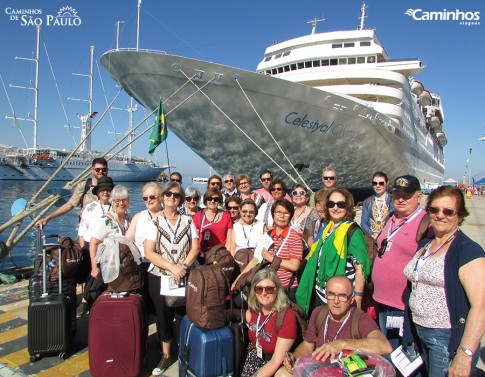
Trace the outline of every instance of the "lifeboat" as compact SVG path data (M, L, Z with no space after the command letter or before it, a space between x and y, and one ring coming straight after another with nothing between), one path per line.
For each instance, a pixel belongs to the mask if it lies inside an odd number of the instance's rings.
M421 95L424 89L424 88L423 84L419 81L415 80L413 80L410 85L411 87L411 92L419 96Z
M430 106L432 102L432 98L431 97L430 92L428 89L424 89L420 96L419 97L421 106L425 107Z
M441 124L440 120L437 116L433 116L432 118L431 116L429 123L430 123L430 127L436 132L439 132L438 129L441 129Z
M447 143L447 139L444 133L442 132L438 132L436 135L436 137L440 146L442 147L446 145Z

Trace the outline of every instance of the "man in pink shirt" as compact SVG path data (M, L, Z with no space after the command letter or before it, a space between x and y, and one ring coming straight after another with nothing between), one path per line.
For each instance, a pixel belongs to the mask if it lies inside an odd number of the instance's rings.
M274 199L271 194L272 193L268 190L273 180L273 176L271 171L266 169L261 171L260 176L260 181L263 187L259 189L254 190L254 191L257 195L261 195L266 203L272 202ZM284 198L289 201L291 202L292 201L290 196L289 196L287 192L285 192L285 194Z
M391 190L392 202L395 212L387 221L377 240L379 249L378 256L375 260L372 273L372 279L374 286L374 293L373 298L379 303L379 322L381 330L389 340L394 350L401 344L403 319L405 306L403 301L403 297L407 284L407 280L403 273L404 268L412 258L417 249L417 233L421 220L426 213L420 206L422 195L419 181L416 177L409 175L397 177Z

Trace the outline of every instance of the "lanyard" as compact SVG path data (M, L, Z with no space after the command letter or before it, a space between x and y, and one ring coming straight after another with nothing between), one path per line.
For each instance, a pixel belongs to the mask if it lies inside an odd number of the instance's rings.
M346 318L342 324L340 326L337 332L332 341L334 341L336 340L338 335L349 319L351 314L352 308L351 308L348 313ZM327 315L325 324L324 333L324 343L328 343L329 341L327 338L328 327L330 315L330 310Z
M275 253L272 255L278 256L279 253L285 244L289 237L290 235L291 229L292 228L288 229L288 231L287 235L283 241L279 246Z
M245 240L246 240L247 248L249 248L250 239L251 233L253 229L254 224L256 220L253 220L249 233L249 238L246 234L244 227L244 223L242 222L241 224Z
M400 224L397 228L392 231L391 232L392 224L392 220L390 223L387 234L387 241L390 241L398 232L402 227L416 218L423 210L422 208L419 208L415 213L404 222Z
M433 252L430 254L428 254L431 248L431 247L433 240L430 241L427 245L423 247L424 251L417 260L416 263L414 270L414 276L413 283L415 284L418 282L419 278L419 271L423 266L428 259L434 255L442 248L449 243L454 239L458 230L456 230L448 239Z
M258 315L258 317L256 327L256 341L257 347L259 344L259 340L261 332L266 324L267 324L274 312L272 310L267 317L261 325L261 326L259 325L261 317L261 311Z
M201 230L202 230L211 226L215 221L219 213L219 211L218 209L212 221L209 221L206 216L206 212L204 209L203 216L201 223ZM204 225L204 221L207 220L207 222L209 222L207 225Z
M380 222L382 221L383 215L383 211L384 207L386 204L386 200L387 194L384 195L384 200L378 200L377 197L376 197L374 202L377 210L377 216L376 220Z

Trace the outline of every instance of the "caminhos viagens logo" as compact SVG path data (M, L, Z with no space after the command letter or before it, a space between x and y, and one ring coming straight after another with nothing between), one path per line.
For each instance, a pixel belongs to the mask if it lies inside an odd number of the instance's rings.
M459 10L461 9L449 10L445 9L438 11L432 11L420 9L408 9L403 13L409 16L416 21L451 21L457 22L461 25L466 26L476 26L480 25L480 11Z

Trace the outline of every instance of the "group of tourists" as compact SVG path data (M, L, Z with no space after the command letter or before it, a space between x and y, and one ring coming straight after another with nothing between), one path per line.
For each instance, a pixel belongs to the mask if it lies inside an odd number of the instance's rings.
M352 194L345 188L339 187L337 171L329 166L322 171L322 189L314 192L298 183L289 190L283 180L274 178L270 170L263 170L259 178L262 188L251 191L252 180L247 174L210 176L203 196L195 187L182 188L182 175L173 172L166 184L151 182L144 185L141 195L147 209L129 217L130 194L126 187L115 184L108 176L107 161L97 158L93 163L93 178L79 185L70 201L39 222L39 227L84 202L78 234L80 242L89 255L91 276L86 286L100 287L104 284L96 256L99 245L114 236L125 236L140 251L146 284L139 290L156 319L161 359L153 374L161 374L173 361L171 350L174 339L174 326L185 313L185 307L170 307L161 291L170 277L176 285L186 278L195 265L204 263L204 254L217 245L223 245L237 261L239 253L250 253L251 259L233 280L231 289L236 290L240 279L258 266L248 294L245 316L250 342L242 376L292 376L294 363L299 357L310 354L321 360L336 358L344 350L356 350L388 356L395 348L412 346L423 358L428 376L468 376L475 368L479 355L479 345L485 329L485 291L480 282L485 281L485 254L482 248L460 231L460 226L468 214L462 192L458 188L442 186L434 190L421 208L422 196L419 179L410 175L398 176L391 184L384 172L375 172L371 181L374 194L363 201L360 225L355 222L356 206ZM309 318L306 337L297 340L297 319L293 310L287 310L294 304L300 306ZM86 315L93 302L93 290L87 289L78 308L78 315ZM283 325L277 326L278 312L284 312ZM357 332L353 328L354 316L358 321Z

